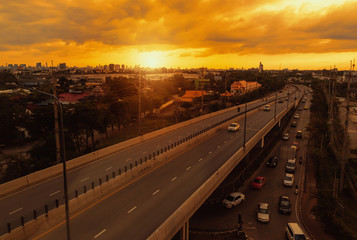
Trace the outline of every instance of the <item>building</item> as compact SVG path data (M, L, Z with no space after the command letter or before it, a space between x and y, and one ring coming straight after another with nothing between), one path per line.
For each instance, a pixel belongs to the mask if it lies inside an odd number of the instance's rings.
M259 73L262 73L263 71L263 65L260 61L259 68Z
M42 65L41 67L41 62L37 62L39 63L36 63L36 69L41 69Z
M113 64L109 64L109 71L114 72L115 70L115 65Z
M192 102L195 100L193 99L201 98L203 93L203 97L204 96L208 95L206 91L204 91L186 90L185 94L177 99L181 102Z
M261 87L261 86L262 85L257 82L247 82L244 80L240 81L236 81L231 84L231 89L230 91L232 95L239 95L244 93L248 91L252 91Z
M59 66L59 70L66 70L67 69L66 64L67 63L60 63Z

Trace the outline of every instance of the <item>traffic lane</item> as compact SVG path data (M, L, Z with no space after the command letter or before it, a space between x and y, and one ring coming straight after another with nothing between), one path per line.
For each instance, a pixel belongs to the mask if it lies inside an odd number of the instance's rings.
M52 202L53 205L56 198L61 202L63 202L63 189L61 188L63 181L61 177L59 177L47 182L46 181L47 191L42 190L40 191L34 191L31 197L32 201L25 201L25 203L20 203L20 201L14 201L9 197L4 203L6 206L10 206L9 208L14 210L10 212L13 214L10 218L7 218L8 221L17 220L24 214L30 214L33 209L44 208L44 204L48 204ZM108 161L100 161L95 164L89 164L88 167L79 169L68 173L68 184L70 199L74 197L74 191L78 190L80 194L83 190L84 185L89 189L93 181L97 187L100 177L104 182L105 175L109 175L110 176L112 172L117 172L118 166L113 164L109 166L105 164L109 161L114 162L109 158L113 158L116 156L112 156L107 159ZM269 115L268 113L258 113L264 115L264 118L259 117L248 117L248 126L254 124L255 120L250 120L255 118L261 121ZM248 130L247 139L255 132ZM26 195L26 190L20 194L22 195ZM21 199L29 199L27 194L27 198L22 196ZM124 152L117 155L125 155L125 150ZM15 206L11 206L14 203L18 204ZM259 124L259 126L263 126L265 124ZM37 203L32 205L31 202ZM98 171L102 168L102 172ZM4 217L6 218L6 213ZM107 174L101 173L103 172Z
M126 200L132 195L133 199L129 201L134 205L130 209L133 214L123 219L121 215L109 210L112 208L118 208L124 204L115 200L112 204L109 198L104 205L97 207L101 210L94 210L93 214L91 209L84 215L76 217L71 223L73 227L73 236L77 239L85 239L91 235L100 233L104 229L106 229L105 233L102 233L101 238L106 239L105 235L112 236L111 231L116 231L116 236L120 236L124 239L142 239L148 236L141 236L149 229L152 231L158 227L158 225L151 227L154 221L163 220L168 216L167 211L173 211L189 196L201 185L203 181L213 174L217 167L222 164L217 156L222 156L222 152L229 155L227 150L232 149L229 145L214 149L217 138L222 138L218 135L212 143L205 142L202 147L205 149L209 148L212 149L212 153L206 152L206 158L200 163L195 150L193 156L183 156L175 161L170 162L163 167L152 173L152 178L139 181L132 185L142 184L142 186L136 186L130 187L134 192L130 194L124 192L128 191L124 188L120 195L124 195ZM155 196L163 198L156 202L149 201L149 197L146 198L147 201L137 201L135 191L137 191L143 194L155 181L158 183L166 182L179 184L172 188L169 194L174 201L168 201L166 190L167 187L159 187L160 191L155 194ZM91 226L95 221L105 222L106 224L91 232L83 232L81 225L86 226ZM135 219L140 219L141 232L139 233L133 229L133 231L129 231L130 227L139 225L131 222L128 218L135 215ZM104 213L104 218L109 214L116 215L115 220L109 221L95 214L98 212ZM48 237L42 239L49 239L59 237L63 234L63 226L61 230L56 231ZM149 216L147 212L155 208L155 220L152 218L143 218ZM196 157L196 165L190 169L184 168L191 163L189 162ZM220 141L224 142L230 134L225 131L221 134L223 137ZM163 175L172 173L176 171L176 176L173 175L164 180ZM177 187L181 185L180 181L186 181L185 189ZM111 222L115 223L115 230L110 226ZM153 187L150 192L151 195L156 192ZM93 215L101 218L102 219L92 219ZM149 203L149 207L141 206ZM117 195L119 200L124 198ZM231 140L235 146L236 141ZM231 154L237 150L233 150ZM141 221L149 221L144 223ZM78 227L76 222L79 222Z
M284 232L287 222L296 221L296 208L295 210L296 195L293 187L285 187L283 184L283 178L285 174L285 167L287 160L285 157L281 158L280 153L281 153L280 146L278 146L271 156L279 156L279 165L275 168L268 168L264 162L259 170L251 179L258 175L266 177L266 183L262 190L255 190L250 188L251 180L246 187L246 198L247 200L243 209L241 210L243 219L246 219L244 224L243 229L248 236L254 239L284 239ZM269 203L270 208L270 222L266 224L258 223L256 219L256 209L259 202ZM285 195L289 197L292 204L292 211L291 215L280 214L278 210L278 201L280 195ZM299 181L300 170L298 167L295 176L295 181Z

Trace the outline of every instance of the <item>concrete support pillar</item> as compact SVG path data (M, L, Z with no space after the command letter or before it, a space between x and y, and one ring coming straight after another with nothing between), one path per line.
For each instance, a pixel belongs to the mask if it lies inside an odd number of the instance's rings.
M261 140L261 148L265 147L264 146L264 135Z
M189 220L186 222L185 222L180 231L180 240L189 240Z
M279 128L281 125L281 119L279 119L278 124Z

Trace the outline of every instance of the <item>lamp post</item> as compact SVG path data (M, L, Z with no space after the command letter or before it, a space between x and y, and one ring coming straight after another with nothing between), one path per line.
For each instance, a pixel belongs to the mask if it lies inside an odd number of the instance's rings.
M274 115L274 119L276 119L276 115L277 103L277 92L275 95L275 104Z
M66 160L66 154L65 147L64 134L63 113L62 105L59 100L58 97L52 94L38 90L34 89L30 89L20 86L19 87L26 89L30 91L36 92L52 97L57 103L59 107L60 117L61 140L61 150L63 170L64 190L65 209L66 217L67 240L71 240L70 233L70 224L69 213L68 192L67 181Z
M246 123L247 107L247 81L246 83L246 92L245 107L245 112L244 117L245 115L244 122L244 139L243 148L245 151L246 145Z

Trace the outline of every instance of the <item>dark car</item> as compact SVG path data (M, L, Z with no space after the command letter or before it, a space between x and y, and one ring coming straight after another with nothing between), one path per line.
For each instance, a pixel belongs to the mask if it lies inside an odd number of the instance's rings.
M291 127L297 127L297 123L298 122L294 121L291 123Z
M289 197L285 196L280 196L279 199L279 213L286 214L290 215L292 210L291 203Z
M296 134L296 138L302 138L302 134L303 136L302 131L297 131Z
M277 102L282 103L283 103L283 100L281 99Z
M273 156L269 158L267 162L267 167L273 167L275 168L278 164L278 158L277 156Z

